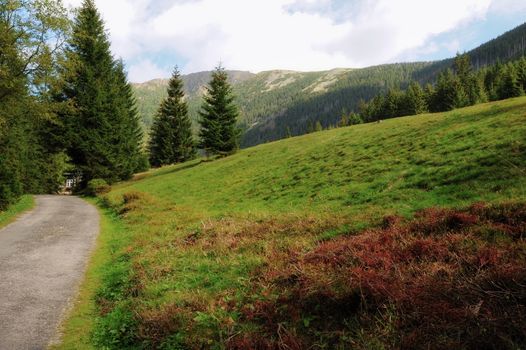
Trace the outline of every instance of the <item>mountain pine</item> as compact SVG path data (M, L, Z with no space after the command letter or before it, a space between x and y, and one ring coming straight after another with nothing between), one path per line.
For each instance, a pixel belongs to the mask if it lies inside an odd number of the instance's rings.
M101 178L110 183L130 177L137 168L140 157L141 134L138 127L138 119L131 90L120 62L114 60L110 50L110 44L100 15L93 0L84 0L76 18L66 52L66 60L62 67L63 83L62 92L57 96L66 106L62 112L62 117L65 127L65 143L73 163L83 174L84 184L95 178Z
M201 109L199 113L201 117L200 122L201 129L199 134L200 138L200 147L204 149L207 154L215 154L226 155L234 153L239 148L239 131L236 126L237 124L238 110L234 102L234 97L232 93L232 88L228 81L228 76L223 67L219 66L212 74L212 78L207 89Z
M522 87L525 92L526 92L526 57L522 57L517 63L517 75L518 81Z
M513 64L507 64L503 72L502 79L500 83L498 90L498 95L499 99L504 99L522 96L524 93L522 86L519 81L517 72Z
M185 99L182 80L179 72L176 67L170 80L168 88L168 97L162 102L157 114L154 119L149 141L150 161L151 165L158 167L164 165L182 162L195 158L195 145L192 132L192 124L188 114L188 108Z
M467 94L464 90L461 82L457 75L453 74L452 70L448 69L439 75L435 90L432 106L432 111L435 112L448 111L465 106L468 100Z
M418 82L411 82L405 94L403 105L402 109L403 111L402 115L415 115L427 112L426 94Z

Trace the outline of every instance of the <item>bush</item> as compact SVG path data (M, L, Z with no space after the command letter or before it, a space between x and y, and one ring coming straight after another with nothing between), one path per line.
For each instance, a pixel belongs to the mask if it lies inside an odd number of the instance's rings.
M135 171L135 173L140 173L148 171L150 168L150 163L147 155L143 153L141 153L138 159L137 164Z
M111 187L105 180L101 179L94 179L89 181L87 186L86 189L86 194L92 196L96 196L107 193L111 190Z

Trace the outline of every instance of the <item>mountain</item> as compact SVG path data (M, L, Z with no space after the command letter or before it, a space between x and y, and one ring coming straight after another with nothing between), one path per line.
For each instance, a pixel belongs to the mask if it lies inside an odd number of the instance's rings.
M138 105L138 109L143 123L148 130L151 126L153 118L159 106L160 102L167 94L166 90L168 85L169 79L155 79L147 82L132 84L134 89ZM205 71L182 76L185 92L188 97L191 112L195 121L197 117L197 112L199 105L199 98L204 91L205 85L210 81L211 71ZM232 70L228 72L231 84L236 85L252 78L254 74L249 72Z
M240 126L243 130L242 146L246 147L283 138L289 135L300 135L306 133L310 126L319 121L325 127L337 124L343 111L357 111L360 101L366 101L390 88L397 87L404 88L412 79L424 83L435 81L437 73L453 65L453 58L440 61L390 64L360 69L343 68L320 72L303 72L276 70L263 72L256 74L240 71L228 71L240 109ZM526 51L526 23L468 52L475 67L479 68L498 61L505 62L524 55ZM158 79L142 84L133 84L139 106L139 111L146 129L148 129L160 102L166 94L167 80ZM209 80L210 72L202 72L183 76L188 97L190 116L197 122L203 87Z

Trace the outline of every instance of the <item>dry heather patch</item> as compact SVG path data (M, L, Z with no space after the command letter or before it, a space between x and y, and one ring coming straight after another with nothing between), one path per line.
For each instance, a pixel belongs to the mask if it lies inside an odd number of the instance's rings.
M368 230L358 235L342 237L320 244L308 253L294 255L287 258L278 252L273 255L265 269L261 270L251 298L247 298L242 308L243 320L261 327L256 332L240 334L230 340L229 347L235 349L301 349L321 344L334 348L364 348L439 349L452 348L475 349L516 349L526 345L526 245L523 239L526 221L526 204L514 204L488 206L477 204L464 211L430 209L420 212L409 222L394 217L386 218L383 229ZM275 261L286 258L286 264Z

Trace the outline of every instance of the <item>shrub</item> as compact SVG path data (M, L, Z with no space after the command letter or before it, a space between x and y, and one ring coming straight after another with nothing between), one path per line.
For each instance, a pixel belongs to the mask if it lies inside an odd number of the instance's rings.
M111 190L111 187L105 180L101 179L94 179L89 181L85 191L87 195L94 196L96 196L107 193Z

